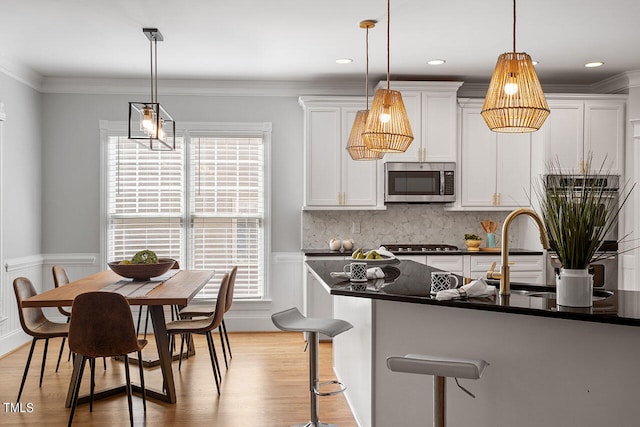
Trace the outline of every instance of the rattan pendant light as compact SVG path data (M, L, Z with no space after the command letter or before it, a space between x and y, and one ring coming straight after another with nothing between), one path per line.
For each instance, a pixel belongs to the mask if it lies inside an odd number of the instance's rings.
M530 56L523 52L516 52L516 0L513 0L513 52L505 53L499 56L485 99L481 114L491 130L498 132L531 132L540 129L550 112L541 86L537 76Z
M374 28L377 21L373 20L364 20L360 22L360 28L366 29L366 70L365 77L366 109L357 112L347 144L347 150L353 160L378 160L384 158L384 152L374 151L368 149L362 137L369 111L368 84L368 74L369 62L368 51L369 29Z
M367 147L373 151L396 153L406 151L414 139L400 91L390 90L390 55L389 51L390 25L390 0L387 0L387 89L378 89L375 94L362 136Z

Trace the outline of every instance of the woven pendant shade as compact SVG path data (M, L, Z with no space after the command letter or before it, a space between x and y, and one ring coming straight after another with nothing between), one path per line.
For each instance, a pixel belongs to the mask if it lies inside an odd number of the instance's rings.
M414 139L400 91L385 89L378 89L375 94L369 114L363 136L366 146L373 151L396 153L401 152L405 152Z
M531 132L540 129L550 112L541 86L538 79L530 56L522 52L509 52L499 56L485 99L481 114L490 129L497 132Z
M361 110L357 112L347 145L347 150L353 160L378 160L384 158L384 153L382 152L369 150L365 144L362 137L369 111L370 110Z

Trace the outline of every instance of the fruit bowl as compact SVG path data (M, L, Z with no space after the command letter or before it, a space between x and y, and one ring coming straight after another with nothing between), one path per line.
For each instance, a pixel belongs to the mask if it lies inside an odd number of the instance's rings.
M176 260L165 258L159 258L158 263L150 264L120 264L120 262L109 262L108 265L115 273L123 277L138 280L148 280L153 277L157 277L167 272L174 264Z

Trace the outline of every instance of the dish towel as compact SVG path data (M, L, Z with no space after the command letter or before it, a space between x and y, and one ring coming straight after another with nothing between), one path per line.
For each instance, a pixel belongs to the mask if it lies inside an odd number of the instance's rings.
M366 276L367 274L367 279L371 280L376 279L381 279L385 277L384 271L379 267L373 267L367 269ZM340 278L349 279L351 274L343 272L330 272L331 277L336 278Z
M391 252L386 249L386 247L382 246L380 246L376 251L381 255L390 258L395 258L395 255Z
M487 285L484 279L480 277L480 279L475 280L470 283L459 288L440 291L436 294L436 300L443 300L460 299L470 297L485 297L493 295L496 293L496 286Z

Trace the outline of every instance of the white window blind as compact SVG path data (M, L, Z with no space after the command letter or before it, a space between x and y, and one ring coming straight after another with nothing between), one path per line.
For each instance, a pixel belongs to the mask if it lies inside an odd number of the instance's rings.
M221 276L237 264L238 270L233 299L260 298L264 295L264 197L264 144L262 138L230 138L187 135L176 140L176 150L171 152L153 152L121 136L109 136L108 141L108 207L107 256L110 261L130 258L137 250L152 249L161 257L170 257L179 261L182 268L216 270L216 275L198 296L215 299Z

